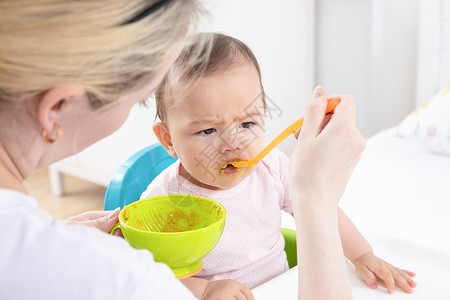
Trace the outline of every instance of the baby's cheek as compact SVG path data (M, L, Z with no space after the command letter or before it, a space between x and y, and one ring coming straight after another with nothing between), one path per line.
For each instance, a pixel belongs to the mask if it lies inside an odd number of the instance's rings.
M208 176L211 172L210 169L211 162L210 162L204 158L200 159L201 158L196 158L194 157L190 162L189 167L188 165L186 169L191 176L198 180L203 182ZM213 176L209 175L209 178Z
M252 143L249 147L250 153L252 158L261 152L264 148L264 139L256 139L256 140L252 142Z

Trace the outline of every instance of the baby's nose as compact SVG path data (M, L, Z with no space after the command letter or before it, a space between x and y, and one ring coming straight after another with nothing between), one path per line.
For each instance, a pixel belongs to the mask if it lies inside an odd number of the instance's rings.
M233 136L232 137L231 135L224 138L222 138L222 153L233 151L240 151L241 149L241 144L237 135Z

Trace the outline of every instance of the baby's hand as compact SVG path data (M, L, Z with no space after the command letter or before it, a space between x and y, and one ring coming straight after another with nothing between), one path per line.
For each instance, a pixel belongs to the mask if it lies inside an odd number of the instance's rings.
M356 269L358 274L366 283L369 287L374 289L377 288L377 280L378 278L384 281L386 285L388 293L392 294L394 290L395 286L397 286L407 293L411 293L413 292L412 288L416 287L417 284L413 281L411 277L415 276L415 273L395 267L370 253L359 257L354 263Z
M238 282L234 280L219 280L217 281L210 281L207 286L202 298L200 299L204 300L208 299L213 300L220 299L224 299L255 300L249 288Z

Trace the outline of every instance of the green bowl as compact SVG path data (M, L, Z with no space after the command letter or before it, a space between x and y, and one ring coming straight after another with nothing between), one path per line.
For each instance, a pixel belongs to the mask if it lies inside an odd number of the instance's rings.
M119 214L119 223L112 229L111 234L119 227L125 239L134 247L138 249L146 249L152 252L155 261L167 264L179 279L186 278L194 275L202 269L203 264L201 260L213 249L219 240L225 226L226 210L220 203L207 198L189 195L165 195L142 199L124 207Z

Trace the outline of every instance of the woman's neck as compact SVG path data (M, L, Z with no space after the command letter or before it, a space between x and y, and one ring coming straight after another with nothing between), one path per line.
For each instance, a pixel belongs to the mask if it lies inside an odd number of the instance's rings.
M30 112L37 111L37 105L39 97L35 96L26 100L20 99L10 102L0 100L0 188L5 188L14 190L28 194L23 183L26 178L32 174L39 164L43 153L47 152L42 146L43 142L40 138L37 122Z
M19 166L15 159L10 155L8 151L0 145L0 188L10 189L18 191L23 193L28 194L23 184L23 182L26 176ZM16 152L15 154L16 156L21 153ZM22 158L19 162L24 160Z

